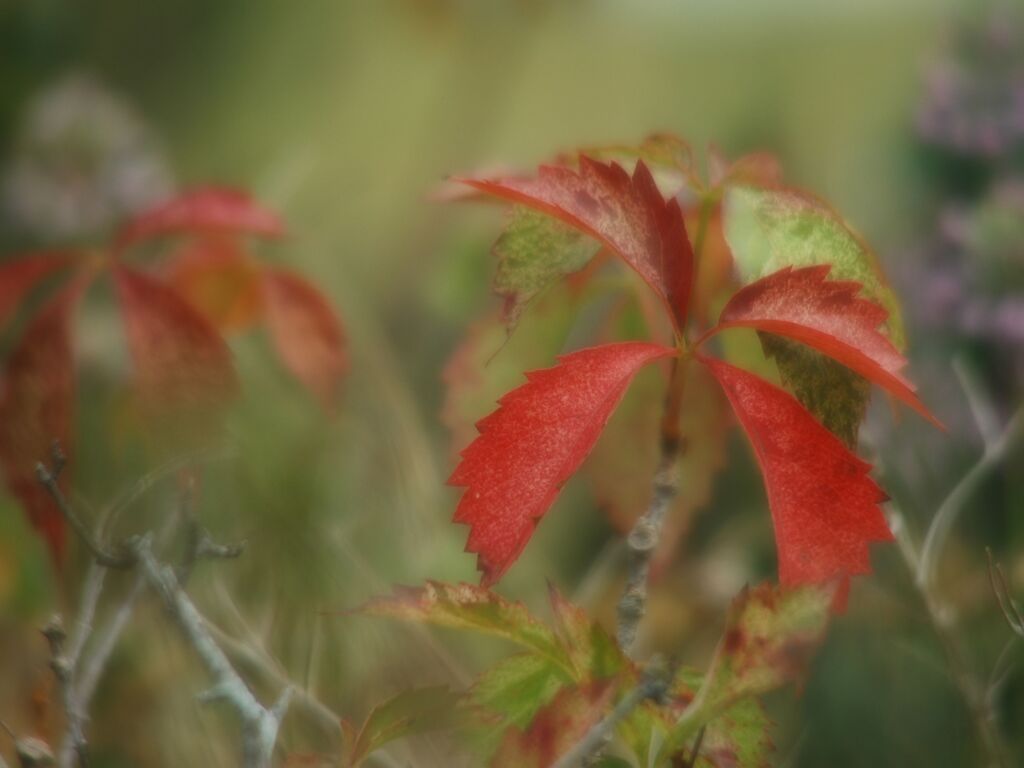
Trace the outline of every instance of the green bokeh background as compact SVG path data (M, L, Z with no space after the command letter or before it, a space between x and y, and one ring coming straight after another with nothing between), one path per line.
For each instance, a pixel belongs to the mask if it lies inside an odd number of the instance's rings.
M338 424L328 424L295 385L276 370L262 338L246 338L234 345L246 395L231 419L233 456L208 468L202 495L202 517L217 534L250 541L242 561L197 572L192 588L204 610L240 637L257 636L290 674L343 714L357 718L374 702L409 684L458 684L508 649L446 633L435 634L334 613L398 583L474 578L473 558L462 553L465 530L449 523L457 495L443 483L454 463L440 419L443 365L471 320L492 306L488 249L502 221L494 210L434 203L428 193L446 174L499 164L524 168L573 145L637 140L656 129L680 133L699 151L712 141L731 154L765 148L780 156L788 179L834 202L892 264L904 242L927 231L934 196L910 132L925 65L938 51L948 23L966 8L931 0L889 2L597 0L396 0L165 2L7 2L0 6L0 152L16 152L19 118L32 96L70 72L90 73L134 106L152 126L180 183L220 181L245 187L285 216L292 235L264 255L302 269L335 301L350 336L352 367ZM894 548L877 551L877 575L860 583L798 695L790 690L770 698L779 766L981 766L972 720L950 679L944 655ZM194 705L203 678L151 605L138 615L99 694L93 721L96 766L231 764L231 722ZM708 594L701 576L721 560L739 568L740 582L772 575L773 554L761 486L744 445L736 439L714 504L702 514L657 607L678 636L678 652L688 663L704 666L724 615L724 597ZM1022 541L1019 450L985 485L964 516L941 580L957 608L973 664L987 674L1010 635L986 586L983 546L992 545L1020 585ZM1 718L27 729L33 718L19 697L46 673L45 649L33 629L76 591L77 560L60 585L11 500L0 513ZM83 495L99 503L137 474L144 461L110 437L119 342L97 296L84 316L78 336L88 339L79 400L80 455L76 478ZM545 578L571 594L612 535L584 484L573 482L501 588L544 613ZM938 436L905 415L886 454L914 455L920 474L884 478L920 535L937 503L978 453L975 437L955 419L949 436ZM1024 727L1022 681L1012 673L998 700L1002 731L1019 751ZM394 748L402 765L460 765L444 739L425 738ZM281 739L287 752L328 751L331 740L294 717ZM962 393L924 379L922 389L941 417L962 409ZM162 515L174 494L153 493L123 526L136 531ZM921 351L947 380L950 348L940 339L921 339ZM0 239L6 249L27 244L7 231Z

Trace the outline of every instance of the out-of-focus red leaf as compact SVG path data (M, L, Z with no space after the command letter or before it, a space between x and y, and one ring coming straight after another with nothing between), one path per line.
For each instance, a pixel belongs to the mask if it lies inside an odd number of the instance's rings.
M796 269L786 267L740 289L724 307L716 330L737 327L747 327L797 340L829 356L883 388L915 409L930 421L941 426L915 394L913 385L899 373L907 361L880 330L889 313L878 304L859 295L861 285L853 281L831 281L826 279L831 267L823 265Z
M277 214L263 207L242 191L226 187L204 186L189 190L140 214L127 222L119 232L116 240L117 248L122 249L144 240L170 234L250 234L268 238L281 237L285 232L285 226Z
M481 191L522 204L556 217L596 238L626 261L664 300L677 329L684 328L692 280L693 255L679 203L673 198L667 201L663 198L646 164L639 160L632 177L617 163L606 164L581 155L578 170L562 166L541 166L536 178L478 179L463 179L464 183Z
M71 260L71 254L59 252L44 252L25 255L4 263L0 267L0 327L6 325L28 294L43 280L68 266Z
M752 374L722 362L702 357L725 391L754 448L763 475L774 524L778 552L780 581L785 585L818 583L850 575L870 572L869 543L887 541L893 538L878 505L887 497L868 475L871 467L850 452L837 437L822 426L793 396Z
M674 349L646 343L630 342L586 349L564 356L556 367L527 374L527 383L501 398L499 409L476 424L481 435L462 452L462 461L449 480L450 484L466 488L453 520L471 526L466 551L478 553L478 565L484 585L496 583L524 549L539 519L549 510L561 487L588 454L636 372L647 363L675 354Z
M218 423L222 410L237 393L238 384L230 352L216 330L173 289L153 278L123 265L118 265L113 269L129 350L135 366L135 388L145 419L151 424L156 422L182 430L200 429L204 433Z
M610 707L615 686L600 682L562 689L551 702L538 711L529 727L524 731L513 726L509 728L491 764L492 768L548 768L585 736L592 726L599 722Z
M53 296L30 323L6 362L0 392L0 458L9 489L22 503L33 526L45 539L55 563L62 563L65 544L64 521L50 496L39 483L35 468L38 461L49 462L53 441L58 440L64 452L70 456L72 415L74 399L74 366L71 339L71 315L86 286L85 280L77 280Z
M243 330L255 324L263 310L263 296L260 269L240 248L235 240L223 238L207 238L187 245L172 258L166 273L167 282L216 327L224 332Z
M346 342L341 323L325 296L307 281L296 274L282 269L266 269L264 277L265 317L275 348L285 366L313 395L327 412L333 413L337 405L338 385L347 370Z

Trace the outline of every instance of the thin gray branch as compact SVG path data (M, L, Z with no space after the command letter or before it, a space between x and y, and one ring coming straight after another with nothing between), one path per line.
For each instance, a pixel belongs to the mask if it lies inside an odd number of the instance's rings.
M180 629L213 680L213 686L205 698L225 701L235 710L242 722L242 765L246 768L269 768L281 720L286 712L291 696L291 688L286 688L276 703L270 708L264 708L251 692L214 639L205 621L178 582L173 569L158 562L152 552L150 537L146 536L133 542L133 552L148 583L161 598L171 617Z
M960 480L939 507L928 530L916 570L916 580L920 585L929 586L933 581L937 564L952 527L965 505L986 477L1003 459L1007 451L1013 444L1024 426L1024 408L1020 408L1015 414L999 436L987 445L982 456Z
M106 568L125 569L132 567L134 560L130 553L112 551L96 538L83 521L78 518L59 486L57 473L49 469L40 461L36 466L36 471L38 479L53 499L62 515L77 535L86 545L97 562Z
M145 579L140 575L134 581L113 616L96 639L91 652L83 661L78 671L75 694L81 707L87 711L100 678L132 614L145 585Z
M628 558L628 571L626 585L618 605L617 614L618 620L617 637L619 645L628 656L636 639L639 624L646 611L647 587L650 559L658 543L665 515L678 492L677 454L679 450L673 446L662 450L662 456L653 484L653 496L648 508L634 525L627 538Z
M85 714L78 705L73 692L73 668L65 654L65 646L67 637L60 615L53 615L42 631L49 644L51 660L50 665L56 678L66 718L67 741L69 745L69 765L71 753L75 756L79 765L84 768L88 765L88 750L84 730Z
M981 684L976 680L961 639L955 630L952 609L942 602L929 581L918 578L915 582L934 631L944 647L951 675L970 711L983 747L991 766L1008 766L992 703ZM912 574L921 572L924 560L918 553L900 510L892 502L889 516L890 526L905 562Z
M987 450L991 448L999 438L1001 427L990 397L987 394L975 371L962 357L958 357L953 362L952 366L963 391L973 418Z

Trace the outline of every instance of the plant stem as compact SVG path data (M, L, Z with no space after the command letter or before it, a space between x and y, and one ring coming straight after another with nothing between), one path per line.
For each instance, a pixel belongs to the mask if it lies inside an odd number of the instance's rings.
M665 515L678 493L677 459L680 453L679 417L686 369L686 362L678 357L674 362L662 420L660 438L661 452L658 468L654 478L652 499L647 509L635 523L627 538L628 558L628 574L625 588L618 604L618 619L617 640L623 651L629 656L636 639L639 624L645 612L650 559L658 543Z
M652 499L647 509L636 522L627 537L628 559L628 574L625 588L618 604L617 615L618 619L617 640L623 651L629 656L635 642L640 622L646 610L647 588L651 557L658 544L665 515L679 492L677 464L679 456L685 448L680 431L680 420L688 359L683 329L679 329L679 355L674 361L660 425L660 458L653 482ZM716 201L714 197L706 195L702 197L698 224L694 239L692 279L695 283L711 217Z
M890 511L889 521L901 553L925 606L927 615L934 631L942 645L948 661L952 678L969 708L987 759L987 766L1004 768L1008 765L996 723L996 717L986 692L976 679L970 668L967 653L956 631L950 608L941 602L928 581L915 578L920 571L921 558L907 528L902 513L895 508Z

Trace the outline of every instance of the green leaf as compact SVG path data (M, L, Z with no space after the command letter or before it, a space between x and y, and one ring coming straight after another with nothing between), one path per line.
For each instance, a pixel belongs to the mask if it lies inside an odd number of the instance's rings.
M445 686L438 686L404 691L372 709L358 732L348 721L343 721L342 728L345 756L342 764L348 768L355 768L372 753L389 742L415 734L446 727L451 724L457 696Z
M390 596L374 598L357 610L364 614L471 631L504 639L525 647L572 675L574 670L567 653L553 631L533 616L521 602L507 600L485 588L467 583L452 584L429 580L423 588L396 587Z
M761 695L797 680L802 676L809 656L823 638L836 592L836 584L807 586L791 589L764 584L752 589L745 589L733 603L724 633L708 671L693 701L686 707L662 749L662 756L670 755L692 739L702 726L712 722L744 700Z
M510 222L492 248L498 262L493 284L495 292L504 298L503 317L509 329L515 326L526 305L543 290L564 276L582 269L600 251L600 245L594 240L554 218L522 206L514 206Z
M556 631L574 667L576 680L581 681L597 680L612 677L620 673L629 665L619 647L602 626L590 618L584 610L565 599L555 587L549 585L549 596L555 620Z
M562 686L572 682L572 678L561 668L553 664L545 658L531 653L522 653L503 659L478 677L467 694L467 703L499 716L505 722L523 728L528 726L538 709L548 703Z
M697 768L768 768L773 747L770 735L771 723L756 698L750 698L737 703L707 724L701 743L700 755L696 763ZM666 705L660 707L650 702L643 703L619 728L618 734L633 751L641 768L660 765L674 755L660 753L660 748L677 720L693 702L702 682L701 673L688 668L682 668L677 672L669 700ZM695 737L680 747L685 754L690 755Z
M875 254L838 214L821 201L796 190L739 185L729 185L724 198L725 234L743 283L749 283L787 266L800 267L822 264L831 264L830 280L855 280L862 284L864 295L884 307L890 313L884 329L895 346L901 350L904 345L904 329L897 299L880 271ZM783 384L829 429L851 447L856 442L857 432L866 410L870 389L861 377L840 364L795 342L761 333L765 354L775 359Z

